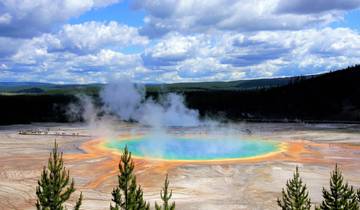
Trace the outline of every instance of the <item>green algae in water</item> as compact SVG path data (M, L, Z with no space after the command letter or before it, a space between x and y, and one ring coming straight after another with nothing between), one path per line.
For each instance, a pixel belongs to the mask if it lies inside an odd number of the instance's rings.
M158 138L150 136L142 136L144 137L122 140L111 139L105 144L109 148L118 150L121 152L126 145L134 156L168 160L210 160L235 159L256 157L278 151L280 149L280 145L278 142L261 140L257 140L241 139L234 137L201 138L191 137L176 137Z

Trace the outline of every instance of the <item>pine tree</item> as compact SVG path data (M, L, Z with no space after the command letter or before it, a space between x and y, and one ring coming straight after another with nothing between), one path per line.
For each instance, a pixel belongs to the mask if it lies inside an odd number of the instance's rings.
M133 172L134 168L134 164L131 157L131 154L126 146L122 155L121 154L121 159L119 165L119 170L120 174L118 176L118 186L113 189L112 196L112 200L115 204L115 206L110 205L110 210L150 210L149 205L143 198L143 192L140 186L137 186L136 177Z
M353 187L348 185L348 183L344 183L343 177L341 171L336 164L334 171L331 174L330 186L330 190L325 190L327 189L323 188L323 197L324 199L320 206L320 210L358 210L359 208L359 204L358 204L356 192L354 191Z
M37 199L36 206L38 210L65 210L64 204L70 197L73 192L75 192L74 184L74 180L70 180L69 171L65 169L62 156L64 154L58 152L58 145L55 141L53 150L49 157L47 169L44 165L40 180L38 182L38 186L36 190ZM74 210L79 210L82 202L82 192L79 198L75 205Z
M172 189L169 194L168 189L169 183L168 179L168 175L166 175L166 180L165 178L164 186L161 192L160 191L160 196L163 202L163 204L164 205L160 206L155 202L155 209L158 210L174 210L175 208L175 202L172 202L169 206L169 200L171 199L172 195Z
M286 188L286 190L282 188L282 198L277 200L278 205L284 210L309 210L311 206L311 202L307 188L305 184L303 184L302 179L301 179L299 174L298 167L296 167L296 170L294 174L292 179L287 181Z
M360 201L360 189L358 189L357 192L357 197L359 203Z

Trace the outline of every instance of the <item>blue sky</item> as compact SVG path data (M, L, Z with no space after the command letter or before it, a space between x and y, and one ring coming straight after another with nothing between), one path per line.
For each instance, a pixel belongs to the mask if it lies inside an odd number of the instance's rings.
M360 0L256 0L214 0L210 1L188 0L38 0L31 1L22 0L5 0L0 2L0 81L27 81L61 83L83 83L106 82L125 77L137 82L152 83L192 82L197 81L222 81L315 74L345 67L359 63L360 55Z
M143 21L145 17L145 10L138 10L132 9L132 5L131 1L127 0L120 3L110 5L106 7L94 9L87 12L77 17L74 17L69 20L69 23L74 24L80 24L84 22L91 21L115 21L131 26L135 27L139 27L143 26L144 22Z

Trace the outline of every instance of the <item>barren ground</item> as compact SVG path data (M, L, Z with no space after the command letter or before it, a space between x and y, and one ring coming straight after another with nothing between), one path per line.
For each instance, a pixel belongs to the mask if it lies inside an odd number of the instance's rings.
M287 180L291 177L296 165L300 166L300 171L303 178L310 190L312 201L317 204L321 199L321 192L322 186L328 186L330 172L337 162L342 169L345 177L353 186L360 187L360 125L323 125L290 124L250 123L236 125L244 129L249 128L255 135L267 139L271 139L288 142L290 146L288 151L274 156L258 160L210 163L173 163L157 161L136 160L136 171L138 182L142 185L146 199L150 201L152 207L159 198L159 194L165 174L169 172L170 186L173 190L173 200L176 201L177 209L202 209L206 210L217 209L277 209L276 200ZM34 209L35 197L35 190L42 168L46 163L55 138L64 154L65 163L75 181L78 190L69 205L73 204L81 190L84 195L83 209L90 210L109 209L112 188L116 185L117 166L119 157L109 152L97 150L91 148L93 140L102 136L95 136L91 129L81 124L34 124L30 125L0 126L0 209ZM31 129L38 128L67 133L77 133L89 136L18 135L18 130ZM122 124L116 127L119 134L128 133L135 125Z

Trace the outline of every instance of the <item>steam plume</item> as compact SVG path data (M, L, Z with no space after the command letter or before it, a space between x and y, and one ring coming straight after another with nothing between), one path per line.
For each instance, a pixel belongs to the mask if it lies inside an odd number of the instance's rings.
M200 125L199 114L197 110L190 109L185 106L183 96L177 94L171 93L160 97L159 102L151 98L145 99L145 87L141 85L137 85L125 80L121 80L109 84L103 89L100 95L105 106L105 110L117 115L122 120L131 120L136 121L144 125L148 125L153 127L174 126L196 126Z

